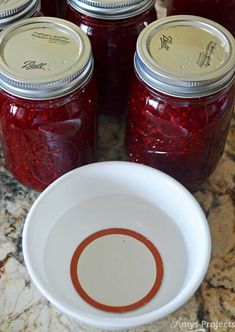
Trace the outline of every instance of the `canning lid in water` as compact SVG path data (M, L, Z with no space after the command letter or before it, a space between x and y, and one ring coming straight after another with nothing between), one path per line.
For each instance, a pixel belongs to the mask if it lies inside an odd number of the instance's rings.
M76 10L89 16L97 18L106 19L122 19L138 15L151 8L154 4L156 0L115 0L117 1L109 0L68 0L68 3Z
M221 90L233 80L235 68L235 42L233 36L222 26L210 20L200 17L185 15L177 15L164 18L152 23L141 32L137 41L137 48L134 61L137 74L146 84L155 89L166 94L181 97L200 97L212 94Z
M0 30L1 30L7 27L11 24L20 20L20 19L27 18L34 16L35 14L39 12L40 8L40 0L10 0L6 1L0 1Z
M78 27L72 23L61 19L46 17L39 17L35 18L30 18L16 23L2 32L0 38L0 88L16 96L22 97L26 99L34 99L39 100L55 98L64 95L73 91L83 84L90 77L93 67L93 61L90 42L85 33Z

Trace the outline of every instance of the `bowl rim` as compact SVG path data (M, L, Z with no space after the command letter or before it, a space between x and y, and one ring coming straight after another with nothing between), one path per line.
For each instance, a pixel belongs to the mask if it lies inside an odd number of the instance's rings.
M22 239L22 248L24 260L28 273L33 283L39 290L44 297L56 307L65 314L79 321L94 327L114 329L133 328L139 326L145 325L162 318L174 312L186 303L193 295L199 287L204 278L209 265L211 254L211 236L207 220L201 207L193 195L180 183L172 177L161 171L145 165L124 161L102 161L79 167L65 174L56 180L43 191L34 202L29 211L24 224ZM61 303L55 296L51 295L33 268L30 261L29 255L28 240L29 228L34 212L37 208L37 207L55 187L66 181L72 176L76 175L82 168L111 167L118 167L122 165L129 168L136 167L145 169L148 173L150 171L160 176L171 182L174 186L190 199L195 207L197 208L199 216L201 220L201 225L205 240L204 244L205 250L201 262L187 286L186 284L176 297L161 307L147 313L134 315L134 316L122 316L122 314L114 314L118 317L111 316L107 317L90 313L83 310L77 310L72 306Z

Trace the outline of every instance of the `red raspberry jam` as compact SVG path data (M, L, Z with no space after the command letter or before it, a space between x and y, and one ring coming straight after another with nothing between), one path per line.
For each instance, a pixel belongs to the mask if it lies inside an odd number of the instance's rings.
M50 16L54 17L63 18L65 17L67 5L67 1L65 0L41 0L41 5L42 11L45 16Z
M208 18L215 21L219 23L225 27L235 36L235 0L175 0L168 0L167 14L170 15L187 14L200 16Z
M0 1L0 30L2 30L7 27L11 25L11 24L20 20L23 19L36 16L40 16L41 15L40 10L40 0L9 0L5 1Z
M234 76L235 62L235 49L234 40L231 34L221 26L209 20L191 16L175 16L159 20L153 23L143 30L138 39L135 57L135 67L136 75L133 80L130 96L130 104L127 124L126 141L129 160L151 166L161 170L174 177L191 190L195 189L204 182L215 168L223 152L235 100Z
M63 174L79 166L95 161L96 149L96 91L93 77L93 62L90 43L88 38L75 24L59 19L44 17L24 20L13 25L2 34L0 41L1 56L0 61L1 92L0 97L1 102L0 119L2 142L6 165L13 175L23 184L36 190L41 191ZM19 46L21 51L16 60L15 55Z
M146 25L154 21L157 17L154 5L155 1L149 0L135 0L131 2L126 0L113 1L109 0L98 1L68 0L68 9L66 19L75 23L88 35L91 41L95 64L95 75L97 83L99 112L102 113L117 115L125 113L127 109L128 97L128 93L130 82L130 78L133 72L133 58L135 50L137 37Z

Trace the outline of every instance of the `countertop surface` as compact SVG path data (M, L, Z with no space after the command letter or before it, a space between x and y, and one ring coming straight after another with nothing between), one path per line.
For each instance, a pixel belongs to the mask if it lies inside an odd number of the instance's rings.
M133 332L208 331L235 331L235 238L234 234L235 218L235 116L232 121L223 157L214 172L200 190L193 194L202 207L208 220L212 238L212 256L208 271L201 286L194 296L179 310L168 317L143 327L128 330ZM21 185L9 174L4 165L4 159L1 151L0 156L0 332L39 332L102 331L82 324L75 330L70 320L51 305L39 292L31 282L25 267L22 255L21 236L25 218L31 206L39 194ZM104 116L100 118L99 135L100 160L124 160L123 148L124 124L123 120ZM200 239L197 240L200 246Z

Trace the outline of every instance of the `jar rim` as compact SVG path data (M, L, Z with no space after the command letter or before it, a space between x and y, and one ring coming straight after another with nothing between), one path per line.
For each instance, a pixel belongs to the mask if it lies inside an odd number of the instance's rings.
M210 20L200 17L188 15L176 15L160 19L152 23L145 28L138 37L136 51L134 58L134 64L136 72L143 81L150 86L166 94L178 97L187 97L192 98L206 96L217 92L234 79L235 63L235 42L233 36L222 26ZM199 44L195 46L196 38ZM199 38L195 35L199 32Z
M11 5L1 6L0 9L0 30L4 29L5 28L11 24L20 20L24 18L28 18L32 16L36 13L40 11L40 0L23 0L21 1L14 2L9 4Z
M74 24L65 20L51 17L38 17L23 20L12 25L1 33L0 42L0 88L13 95L27 99L32 99L39 100L56 98L69 93L81 86L90 76L93 71L93 60L90 42L85 33L78 27ZM13 56L18 50L18 57Z
M123 19L139 15L154 6L156 0L119 0L114 2L110 0L68 0L68 4L73 8L78 11L84 14L94 18L103 19L109 20L110 19L114 20Z
M17 13L27 7L33 0L20 0L16 1L14 0L12 1L2 2L0 6L0 19L4 18L5 17L13 15Z

